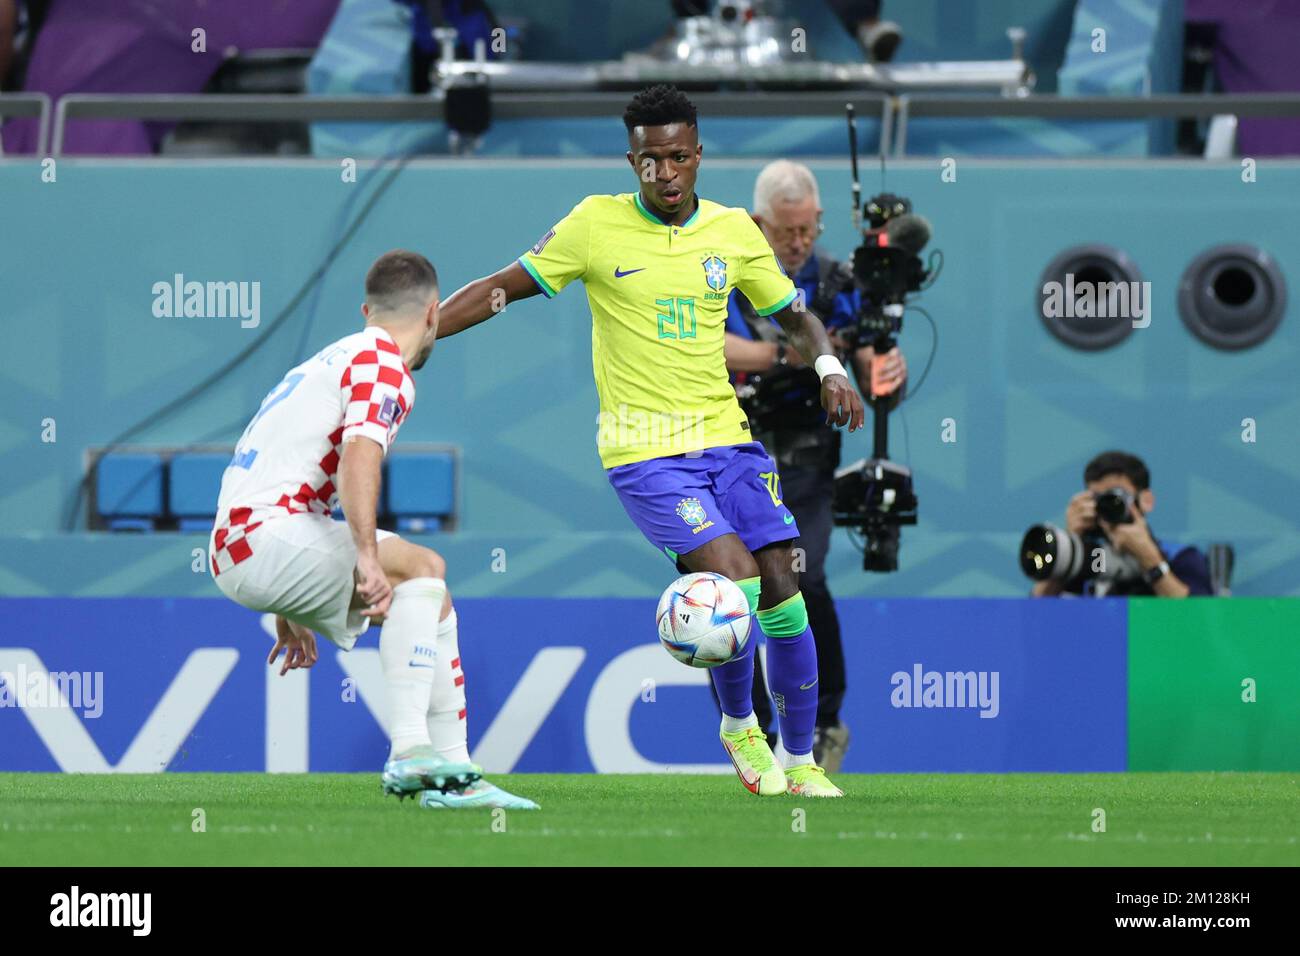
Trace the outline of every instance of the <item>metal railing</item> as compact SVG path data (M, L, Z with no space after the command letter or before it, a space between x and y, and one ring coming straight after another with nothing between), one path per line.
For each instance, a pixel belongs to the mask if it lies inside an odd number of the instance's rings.
M50 130L51 110L51 102L48 95L41 93L0 93L0 118L21 117L38 117L37 155L46 155L45 150Z
M800 92L808 90L833 90L841 94L857 92L894 93L905 92L964 91L994 93L1029 89L1032 83L1028 68L1022 60L947 61L882 64L848 63L816 61L748 63L742 62L693 63L627 56L623 60L578 64L568 63L456 60L435 62L432 75L437 83L472 82L483 76L494 91L509 92L622 90L623 96L654 83L670 83L693 87L727 84Z
M960 95L912 94L895 97L873 92L818 91L814 92L703 92L690 94L703 115L737 117L792 116L843 117L845 104L852 102L860 115L877 115L882 125L881 153L905 156L908 125L913 118L1032 117L1061 120L1102 120L1231 115L1251 117L1300 118L1300 94L1204 95L1166 95L1146 97L1066 96L1005 97ZM353 97L202 95L85 95L63 96L55 109L50 155L62 155L68 121L78 119L127 119L265 122L356 121L443 121L444 105L441 96ZM495 119L580 117L611 118L620 115L628 99L625 92L554 93L497 93L490 98ZM35 115L45 97L0 97L0 103L21 99L33 102L16 104L23 115Z
M1035 96L1012 98L918 94L899 96L897 114L898 131L895 140L895 156L905 156L908 126L912 118L962 118L1017 117L1062 120L1105 120L1161 118L1207 118L1219 115L1284 118L1300 118L1300 94L1216 95L1159 95L1142 97L1078 96Z
M270 122L358 121L407 121L442 122L445 102L438 96L344 96L142 95L74 94L63 97L56 107L50 154L62 155L68 121L78 119L117 119ZM692 100L704 115L739 117L795 115L842 116L849 101L864 115L877 112L885 131L892 126L894 104L891 98L879 93L822 92L799 94L735 92L717 93L692 93ZM492 114L497 119L544 118L612 118L620 116L628 101L627 93L597 93L555 95L543 93L504 93L491 96ZM889 150L885 140L881 151Z

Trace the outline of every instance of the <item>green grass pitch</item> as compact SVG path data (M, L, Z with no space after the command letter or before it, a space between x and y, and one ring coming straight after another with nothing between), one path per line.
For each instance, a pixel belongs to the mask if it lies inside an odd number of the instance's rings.
M1183 773L959 775L838 775L848 797L829 801L752 797L730 776L512 775L491 779L542 804L541 812L432 811L379 794L378 774L247 774L83 775L0 773L0 865L655 865L1297 865L1300 861L1300 775L1284 773ZM195 808L205 811L206 832L192 832ZM1105 833L1092 830L1096 808L1105 810Z

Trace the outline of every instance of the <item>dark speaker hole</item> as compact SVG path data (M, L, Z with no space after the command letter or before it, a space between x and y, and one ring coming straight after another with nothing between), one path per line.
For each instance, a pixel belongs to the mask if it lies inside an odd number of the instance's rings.
M1082 296L1084 288L1091 286L1095 295L1100 284L1117 281L1114 273L1103 265L1095 264L1088 264L1074 271L1074 283L1076 291L1076 300Z
M1250 301L1255 296L1256 282L1254 277L1248 270L1234 266L1223 269L1214 279L1213 286L1215 297L1224 304L1239 307Z

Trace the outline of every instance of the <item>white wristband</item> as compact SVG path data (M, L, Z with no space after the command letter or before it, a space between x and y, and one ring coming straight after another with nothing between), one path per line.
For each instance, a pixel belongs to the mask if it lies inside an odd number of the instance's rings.
M847 375L840 361L834 355L828 354L824 354L817 357L814 364L814 368L822 381L828 375L834 374L843 375Z

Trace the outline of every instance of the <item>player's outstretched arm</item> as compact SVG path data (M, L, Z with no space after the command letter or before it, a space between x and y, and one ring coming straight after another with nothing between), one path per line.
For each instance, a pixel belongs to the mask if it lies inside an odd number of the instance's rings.
M724 342L724 356L726 367L729 372L768 372L778 363L779 350L776 343L746 339L732 332L726 332ZM796 353L787 351L787 362L791 365L803 364Z
M816 365L819 358L827 356L838 362L826 331L820 320L810 312L787 306L774 315L786 333L792 347L811 364ZM851 432L863 426L865 414L861 399L845 374L827 374L822 378L821 399L829 421L833 425L848 425Z
M356 592L365 603L364 615L376 617L386 614L392 597L392 590L379 562L376 533L378 505L384 449L374 440L358 436L345 442L338 470L339 500L357 549Z
M496 273L471 282L455 292L441 304L437 338L445 338L481 322L500 312L511 302L539 294L541 289L517 260Z

